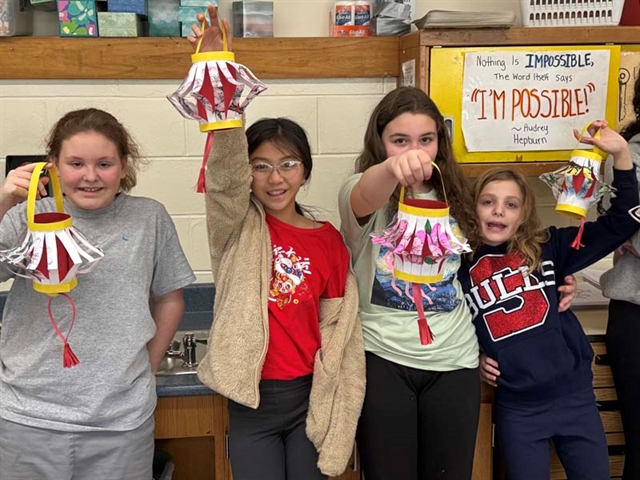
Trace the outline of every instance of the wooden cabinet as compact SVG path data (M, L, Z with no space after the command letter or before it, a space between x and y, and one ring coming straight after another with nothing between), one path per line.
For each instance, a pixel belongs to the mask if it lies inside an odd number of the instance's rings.
M159 398L155 414L155 427L156 449L170 454L175 464L175 469L172 480L232 480L231 466L228 458L227 437L228 426L227 399L218 395L167 397ZM482 400L473 475L473 480L491 480L492 470L492 389L483 384ZM345 472L331 480L364 480L355 450Z
M226 433L228 429L228 418L226 412L226 399L218 395L167 397L159 398L155 414L155 427L156 449L170 453L176 466L172 480L230 480L230 467L227 456L227 448Z
M436 78L442 79L447 74L433 65L437 58L442 58L442 52L446 50L452 52L443 54L446 58L445 63L461 65L459 55L451 53L463 49L479 49L490 50L500 47L566 46L575 45L637 45L640 41L640 27L586 27L582 28L562 27L544 28L474 29L439 29L423 30L401 37L399 60L399 84L412 84L433 95L435 102L439 103L431 81ZM529 176L536 176L558 168L557 158L550 152L539 151L541 158L548 158L544 161L523 161L519 152L509 152L511 159L509 165L522 171ZM504 163L486 159L481 162L471 156L481 152L468 153L462 145L463 152L457 151L458 158L472 157L474 163L465 163L461 165L466 175L475 177L487 169ZM461 94L449 82L445 82L445 91L440 93L448 98ZM454 128L454 151L456 147L456 139L460 145L461 131ZM457 116L461 111L449 112L443 111L445 118L451 115ZM451 108L458 109L458 99L456 98ZM455 119L449 118L449 122L455 123ZM500 158L497 154L491 158Z
M603 338L599 338L591 344L594 351L594 359L592 366L594 377L593 385L596 398L599 405L600 414L606 435L609 448L609 457L610 473L612 480L621 478L624 465L624 437L621 419L617 404L617 398L612 375L607 359L606 348ZM557 456L553 452L551 471L551 480L566 480L567 476Z

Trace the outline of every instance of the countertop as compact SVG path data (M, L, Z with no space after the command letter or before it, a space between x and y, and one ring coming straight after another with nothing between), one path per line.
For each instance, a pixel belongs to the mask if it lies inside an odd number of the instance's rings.
M184 289L185 295L185 313L178 331L199 330L205 330L209 328L212 320L213 302L215 291L214 285L210 283L195 284ZM184 375L162 376L156 376L156 389L158 397L192 396L197 395L216 395L218 394L201 383L195 374L182 374ZM607 305L574 306L573 311L578 317L590 341L604 341L607 319ZM0 312L3 308L6 292L1 292L0 297ZM579 289L584 286L580 281Z

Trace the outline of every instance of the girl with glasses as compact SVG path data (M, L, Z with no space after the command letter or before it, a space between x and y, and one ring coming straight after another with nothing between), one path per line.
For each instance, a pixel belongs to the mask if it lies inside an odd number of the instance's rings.
M229 448L234 480L267 479L322 479L342 473L352 452L356 426L364 395L364 353L361 331L357 316L357 290L354 276L349 269L349 255L339 232L327 222L320 222L308 217L296 201L297 192L309 179L312 169L311 150L304 130L293 121L281 118L259 120L245 131L238 129L217 132L206 171L206 208L212 267L216 288L214 319L209 340L210 347L199 368L198 377L212 389L229 398L230 441ZM224 45L215 7L208 7L211 22L203 33L197 24L188 40L194 46L202 38L201 51L220 51ZM227 39L231 39L227 21L222 21ZM206 18L200 13L197 19L201 24Z

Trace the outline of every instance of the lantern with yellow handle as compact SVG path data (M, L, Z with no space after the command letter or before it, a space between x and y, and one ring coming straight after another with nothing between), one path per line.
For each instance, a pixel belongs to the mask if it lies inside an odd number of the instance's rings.
M557 201L556 211L565 216L580 220L581 224L577 234L571 246L575 249L579 249L584 246L581 241L587 211L606 193L614 189L602 181L601 170L601 164L607 155L595 146L593 151L577 149L573 150L569 162L555 171L542 174L539 178L550 187ZM584 135L591 122L583 128L580 138ZM594 138L600 138L600 130L595 133Z
M207 52L199 53L203 37L201 36L195 52L191 57L192 65L187 76L183 81L177 91L166 97L185 118L199 120L201 132L207 132L207 137L196 190L201 193L206 192L205 179L205 169L208 157L212 147L214 131L242 127L243 123L242 115L248 104L267 87L254 76L250 69L236 62L234 53L228 50L225 28L221 28L223 39L223 51ZM206 20L201 27L203 33L206 26Z
M54 169L49 170L56 208L55 212L36 213L36 199L40 174L47 163L41 162L33 169L27 199L27 231L20 245L11 249L0 251L0 260L12 266L17 276L32 280L33 289L50 296L48 307L49 318L55 331L64 344L63 365L66 369L80 363L68 344L68 338L75 322L75 304L67 294L77 285L77 275L89 272L104 255L101 250L93 246L74 228L71 216L64 212L63 199L58 176ZM62 294L72 306L72 315L70 325L66 335L62 334L52 314L52 298Z
M391 225L382 231L372 233L372 242L389 248L394 256L393 277L412 284L412 298L418 313L418 325L421 344L427 345L432 343L434 336L429 326L424 312L423 297L421 285L439 282L444 278L444 263L452 256L470 252L471 248L465 239L459 239L452 230L449 220L450 211L443 182L444 201L414 198L405 198L404 186L401 190L397 214ZM433 167L437 170L442 182L442 175L437 165L433 163Z

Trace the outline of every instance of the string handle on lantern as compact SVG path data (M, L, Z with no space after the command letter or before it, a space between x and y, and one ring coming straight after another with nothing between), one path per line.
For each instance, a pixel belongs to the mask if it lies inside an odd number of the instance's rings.
M444 202L448 205L447 195L446 194L446 190L443 178L441 171L438 166L434 161L430 164L439 172L440 182L441 180L442 189L444 197ZM400 203L404 203L405 193L405 188L403 185L401 188L399 201Z
M38 162L32 173L30 181L27 199L27 210L28 228L33 230L35 225L35 206L38 189L38 184L40 179L40 175L47 163L45 162ZM64 204L59 179L55 169L52 168L48 170L51 185L52 185L57 212L64 213Z
M581 141L588 129L596 120L592 120L587 123L583 128L579 136L579 142ZM596 145L593 145L593 152L603 158L603 159L607 157L607 153L598 148ZM601 136L600 133L601 129L599 128L593 136L594 139L599 140Z
M195 53L197 56L200 52L201 44L203 40L204 36L204 32L207 24L206 19L206 14L205 18L202 22L201 27L201 35L197 44ZM219 19L218 22L219 26L222 33L223 47L223 51L226 52L228 51L228 46L225 28L224 29L224 25L220 24Z

